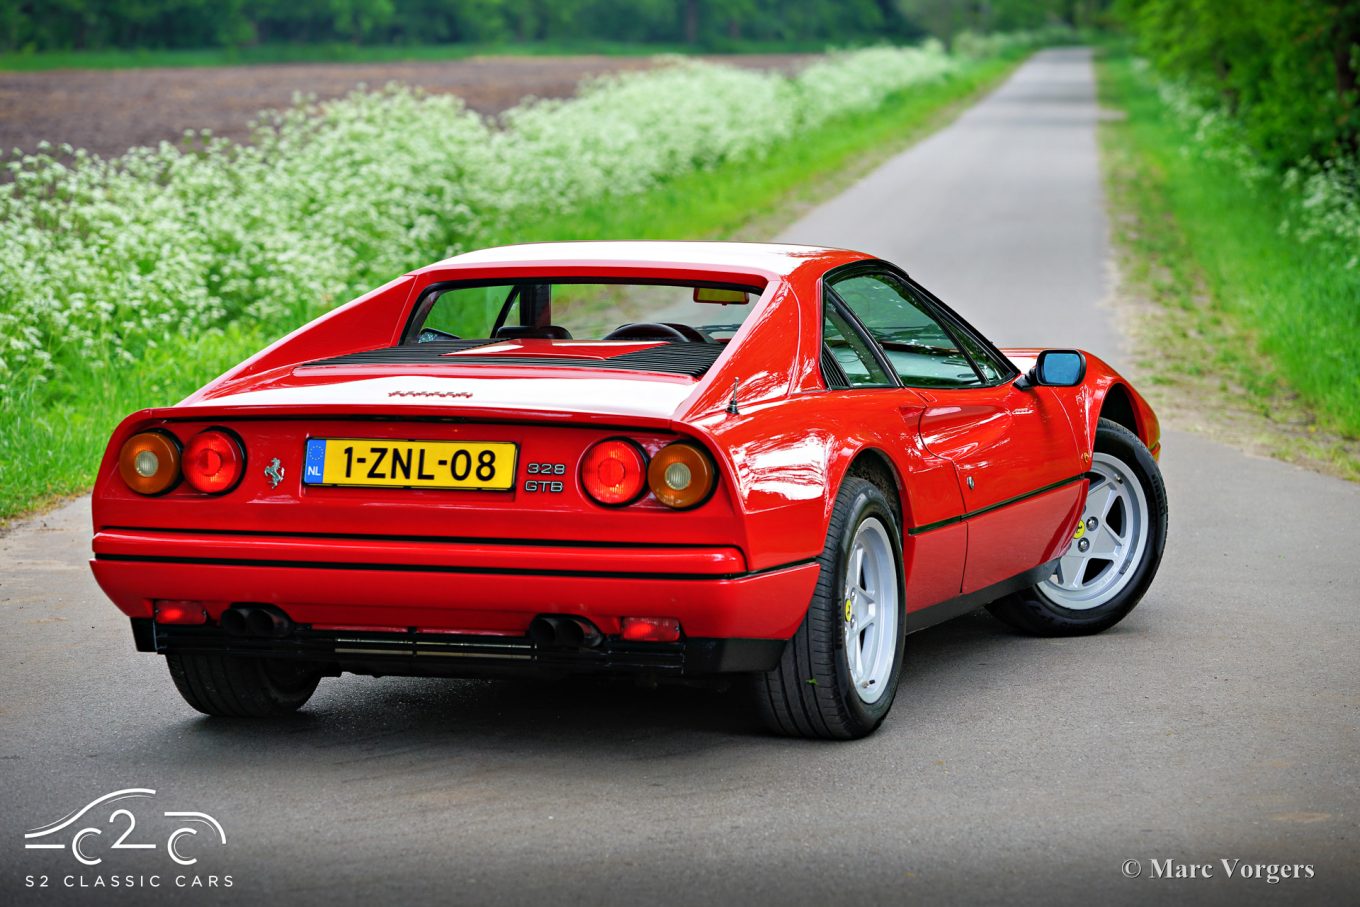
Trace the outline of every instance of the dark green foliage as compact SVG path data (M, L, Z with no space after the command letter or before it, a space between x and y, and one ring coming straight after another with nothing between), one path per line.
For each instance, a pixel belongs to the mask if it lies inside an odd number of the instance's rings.
M1360 68L1360 0L1119 0L1116 9L1136 37L1141 51L1163 73L1187 78L1191 83L1216 94L1245 130L1248 142L1271 164L1287 166L1305 158L1324 159L1354 155L1360 145L1360 104L1356 87Z
M1112 0L16 0L0 3L0 53L80 50L241 48L283 44L424 45L452 43L547 43L594 41L683 46L716 51L760 45L915 40L932 34L947 41L962 30L982 33L1031 29L1059 23L1080 28L1097 24Z
M1033 29L1053 25L1064 25L1080 29L1101 26L1111 0L891 0L908 20L933 35L947 41L960 32L988 33Z
M903 39L922 35L892 0L544 0L192 0L12 0L0 7L0 51L95 50L109 48L180 48L237 47L277 43L428 44L450 42L537 42L585 39L694 45L710 49L752 41Z

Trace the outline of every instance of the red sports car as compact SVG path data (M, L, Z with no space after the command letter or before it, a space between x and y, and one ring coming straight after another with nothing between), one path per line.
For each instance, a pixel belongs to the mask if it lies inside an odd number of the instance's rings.
M94 487L93 574L130 621L138 650L165 654L174 683L191 706L210 715L273 716L300 708L324 677L343 673L472 677L613 672L684 678L734 674L747 681L770 728L785 734L852 739L873 731L889 711L900 677L907 634L982 606L1021 631L1055 636L1100 632L1121 620L1144 595L1160 563L1168 521L1156 416L1130 384L1096 356L1073 350L999 350L898 267L854 251L781 245L629 242L526 245L467 253L405 275L297 330L176 405L129 416L113 435Z

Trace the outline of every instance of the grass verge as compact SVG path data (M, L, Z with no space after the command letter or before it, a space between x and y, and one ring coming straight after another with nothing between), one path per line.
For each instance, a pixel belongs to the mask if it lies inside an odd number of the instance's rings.
M1205 430L1249 449L1360 480L1360 275L1337 256L1280 230L1292 202L1278 180L1245 183L1232 164L1187 150L1195 147L1195 137L1168 112L1153 87L1136 72L1128 55L1116 49L1106 53L1098 66L1101 101L1126 115L1102 125L1101 141L1130 331L1138 351L1137 366L1156 406L1175 423Z
M1025 55L976 61L942 81L896 95L876 111L839 118L762 160L738 163L673 179L642 195L607 200L562 216L524 224L494 239L500 243L552 240L615 239L758 239L767 237L813 202L832 195L879 162L944 123L1012 71ZM88 488L111 430L124 415L145 407L173 403L276 338L278 332L238 321L219 334L204 337L178 336L151 350L134 365L86 383L56 404L42 400L13 400L0 414L26 413L24 426L0 425L0 523Z

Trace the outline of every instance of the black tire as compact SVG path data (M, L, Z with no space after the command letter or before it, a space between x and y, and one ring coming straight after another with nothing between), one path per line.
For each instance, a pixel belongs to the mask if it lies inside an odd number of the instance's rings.
M831 739L851 739L866 736L880 725L891 707L901 674L905 642L904 584L902 574L901 534L893 509L878 486L857 477L845 478L832 513L826 546L818 559L821 570L806 616L775 669L755 677L755 694L762 718L771 731L788 736ZM842 597L850 548L860 525L872 517L882 522L891 544L897 576L897 614L894 659L884 692L872 704L863 701L852 686L844 636L844 608Z
M171 654L166 656L170 673L178 690L186 702L198 711L211 716L264 718L284 716L293 713L306 703L315 690L322 675L317 667L309 663L276 659L204 654Z
M1157 463L1138 437L1124 426L1103 418L1098 423L1095 451L1119 459L1140 482L1148 505L1148 530L1144 538L1145 552L1128 583L1107 602L1088 610L1074 610L1063 607L1046 598L1038 585L987 605L988 610L996 617L1014 628L1031 635L1051 637L1086 635L1102 632L1118 623L1131 612L1145 594L1157 573L1165 545L1168 523L1168 510L1165 486Z

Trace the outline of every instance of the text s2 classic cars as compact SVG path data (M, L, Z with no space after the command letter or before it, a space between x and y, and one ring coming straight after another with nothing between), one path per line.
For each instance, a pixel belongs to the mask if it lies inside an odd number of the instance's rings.
M855 251L782 245L623 242L525 245L467 253L405 275L295 331L175 406L136 412L116 429L94 487L94 576L129 619L138 649L164 654L181 695L208 715L269 717L299 709L324 677L342 672L470 677L612 671L666 677L740 675L773 731L810 737L857 738L878 727L895 699L907 634L985 605L1001 620L1029 634L1093 634L1119 622L1143 596L1159 566L1168 522L1156 416L1134 388L1099 358L1074 350L999 350L899 268Z

